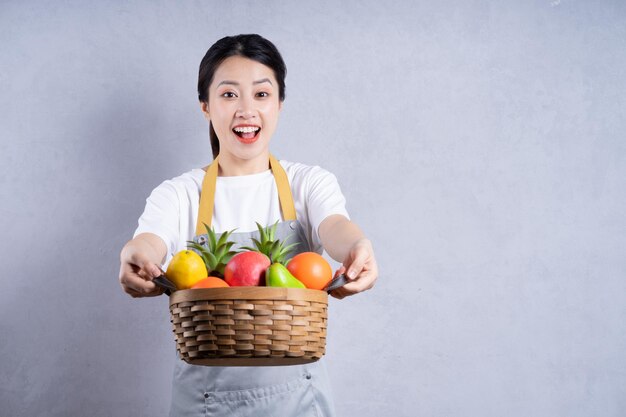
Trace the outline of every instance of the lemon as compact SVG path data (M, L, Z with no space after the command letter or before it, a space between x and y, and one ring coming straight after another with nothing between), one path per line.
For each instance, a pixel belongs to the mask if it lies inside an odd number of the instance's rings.
M208 273L203 259L196 253L190 250L184 250L175 254L168 266L167 270L165 274L168 279L174 283L179 290L188 289L202 279L207 277Z

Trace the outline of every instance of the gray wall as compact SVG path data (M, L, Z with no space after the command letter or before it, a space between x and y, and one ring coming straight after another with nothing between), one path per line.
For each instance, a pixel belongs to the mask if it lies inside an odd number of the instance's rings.
M511 2L479 1L211 2L3 2L0 8L0 272L0 413L4 416L164 416L169 406L174 347L166 298L133 300L122 292L118 284L119 251L132 234L149 192L162 181L210 161L207 126L198 108L195 91L199 61L212 42L228 34L258 32L276 43L288 64L287 100L272 147L279 157L323 166L336 174L347 197L349 212L375 244L381 275L376 289L343 301L331 300L327 359L341 416L547 416L626 416L626 102L626 6L623 1L543 0Z

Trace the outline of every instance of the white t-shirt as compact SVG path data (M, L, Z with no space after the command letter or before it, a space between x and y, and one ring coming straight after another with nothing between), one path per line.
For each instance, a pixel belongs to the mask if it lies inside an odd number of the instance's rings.
M168 250L165 265L177 251L187 249L187 241L194 238L199 206L199 198L205 171L197 168L172 179L165 181L155 188L147 199L145 209L138 222L134 237L141 233L154 233L166 243ZM249 232L257 230L255 222L265 225L270 225L282 219L277 189L272 171L268 170L257 174L217 178L212 225L217 233L238 229L234 232ZM337 213L350 219L345 206L345 200L335 176L319 166L312 166L280 160L281 166L285 169L293 196L297 219L302 223L312 250L321 254L323 250L318 233L319 224L327 217Z

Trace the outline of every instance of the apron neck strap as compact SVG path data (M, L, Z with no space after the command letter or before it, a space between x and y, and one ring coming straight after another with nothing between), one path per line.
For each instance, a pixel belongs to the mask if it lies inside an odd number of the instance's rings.
M296 220L296 212L292 194L287 175L277 159L270 153L270 166L276 183L281 209L284 221L292 221Z
M219 154L208 168L205 174L202 185L196 229L196 235L200 235L206 233L205 224L210 228L212 223L216 185L217 181L219 162ZM277 187L282 214L284 221L289 221L296 220L296 212L290 187L287 175L286 173L276 158L270 154L269 159L270 165Z

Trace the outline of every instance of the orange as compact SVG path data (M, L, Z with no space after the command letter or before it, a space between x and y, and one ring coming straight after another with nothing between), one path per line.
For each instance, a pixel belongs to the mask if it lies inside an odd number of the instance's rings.
M212 288L227 287L231 287L223 279L213 276L209 276L199 281L191 287L192 289L203 288Z
M314 289L321 290L332 280L332 269L329 263L320 255L314 252L303 252L293 257L288 263L287 268L291 273L309 289Z

